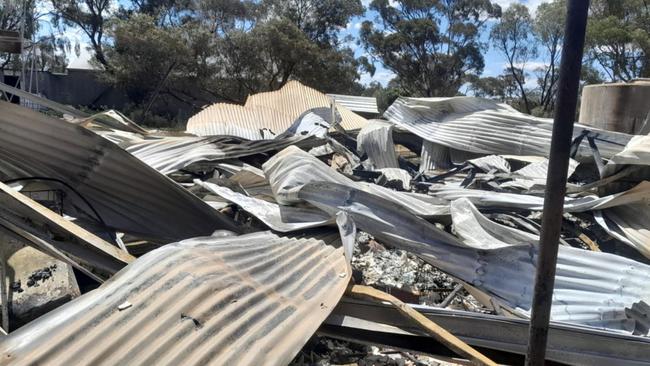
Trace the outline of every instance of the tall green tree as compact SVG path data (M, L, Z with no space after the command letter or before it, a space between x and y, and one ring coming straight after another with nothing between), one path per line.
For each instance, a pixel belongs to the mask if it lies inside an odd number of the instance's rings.
M68 26L78 27L82 30L89 40L93 50L95 58L100 64L106 68L110 67L105 55L104 50L106 39L106 31L111 15L111 8L116 0L51 0L54 9L52 21L57 25L61 23Z
M555 98L557 90L557 82L559 75L559 64L564 36L564 27L566 19L566 0L555 0L551 2L539 5L537 9L533 27L535 35L542 50L540 56L544 63L542 67L537 70L537 82L539 89L539 106L544 114L549 114L553 111Z
M495 48L501 52L506 59L510 74L517 84L526 112L530 113L532 109L532 105L529 99L526 85L526 65L532 58L536 57L536 47L533 35L533 22L527 7L523 4L513 3L504 11L501 18L498 23L494 25L490 33L490 37Z
M612 81L627 81L640 77L650 77L650 0L592 0L590 7L590 15L587 33L587 43L588 55L601 67Z
M22 33L24 39L22 55L5 53L0 53L0 72L6 69L23 70L23 65L26 72L34 70L54 70L61 71L67 64L67 55L71 50L71 44L67 38L53 35L56 30L49 27L45 30L41 23L47 22L49 14L38 6L38 0L6 0L0 3L0 29L14 31Z
M460 87L470 76L479 76L485 66L482 51L487 47L481 40L480 35L488 19L499 16L501 8L486 0L401 0L393 2L386 0L373 0L369 7L380 15L375 22L364 21L360 33L360 41L372 58L381 62L383 66L396 74L401 88L413 95L428 96L452 96L457 94Z
M192 110L218 100L236 103L243 102L248 94L279 89L290 80L297 80L326 92L346 93L363 89L358 85L360 63L350 48L345 46L347 39L339 37L339 32L353 16L359 15L363 9L359 1L329 0L324 2L301 0L273 0L251 1L229 0L138 0L120 10L107 33L111 41L104 47L108 65L106 78L110 83L127 91L134 104L142 106L158 100L152 109L164 109L168 98L185 103Z
M38 25L33 16L35 5L35 0L22 1L20 0L5 0L0 3L0 30L4 30L20 32L23 27L23 35L25 39L31 39L36 30ZM0 52L0 71L4 70L10 63L18 61L18 55Z

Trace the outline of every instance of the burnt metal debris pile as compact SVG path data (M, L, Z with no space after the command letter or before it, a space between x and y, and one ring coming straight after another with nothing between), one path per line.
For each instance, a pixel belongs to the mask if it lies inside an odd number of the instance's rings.
M506 105L475 97L398 98L379 119L366 119L345 106L371 114L377 107L368 99L326 95L292 81L280 90L250 96L244 106L216 103L192 117L183 132L148 130L115 111L91 115L6 87L2 88L64 116L60 118L0 101L0 233L2 240L2 335L0 364L201 364L296 365L338 363L414 365L438 364L423 353L484 364L521 364L526 348L551 135L552 121L520 113ZM639 365L650 361L650 181L650 137L575 126L551 318L547 360L560 364Z

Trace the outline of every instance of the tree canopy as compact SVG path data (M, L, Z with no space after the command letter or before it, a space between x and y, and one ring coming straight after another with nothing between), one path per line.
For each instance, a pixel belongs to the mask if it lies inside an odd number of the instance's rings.
M185 116L214 101L242 103L249 94L279 89L290 80L296 80L325 92L376 96L385 107L399 95L414 96L452 96L464 93L502 100L525 112L547 116L553 114L565 22L566 0L550 0L533 9L522 3L513 3L506 10L488 0L374 0L364 6L360 0L6 0L0 3L0 29L17 30L24 24L26 54L20 57L0 53L0 69L28 67L41 70L62 70L74 44L61 32L70 27L81 32L93 55L93 63L101 69L101 79L127 93L133 111L148 112L169 120L179 113L169 106L182 104ZM643 0L591 0L582 84L606 81L624 81L650 76L650 2ZM393 74L392 80L361 85L362 75L372 77L377 72ZM493 62L485 76L486 54L492 48L504 61ZM350 31L352 23L361 25L357 37Z
M500 8L486 0L400 0L394 5L387 0L373 0L369 7L380 15L375 22L364 21L360 34L360 41L370 55L398 76L400 87L414 95L429 96L444 96L455 95L468 77L480 75L484 67L483 52L487 45L481 41L480 34L487 20L500 15Z

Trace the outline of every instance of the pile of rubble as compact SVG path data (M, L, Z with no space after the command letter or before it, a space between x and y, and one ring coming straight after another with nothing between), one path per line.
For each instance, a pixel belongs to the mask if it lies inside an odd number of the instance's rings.
M2 326L6 333L0 343L1 363L92 364L335 364L438 365L447 357L468 359L477 363L520 363L525 354L551 134L552 121L522 114L504 104L473 97L433 98L398 98L380 119L367 119L347 108L345 96L330 97L292 81L280 90L250 96L244 106L215 103L192 118L183 132L148 130L115 111L90 115L29 94L21 96L64 115L59 118L0 101L0 231L2 239ZM650 138L575 126L552 311L547 359L567 364L639 364L650 359L650 228Z

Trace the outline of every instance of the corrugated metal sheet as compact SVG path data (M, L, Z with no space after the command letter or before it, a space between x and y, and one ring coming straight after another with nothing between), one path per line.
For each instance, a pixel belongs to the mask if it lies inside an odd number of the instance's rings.
M301 186L307 183L322 181L335 183L369 192L377 196L390 200L396 204L404 206L416 214L425 217L449 214L448 202L427 195L407 192L399 192L371 183L355 182L341 174L313 156L294 146L290 146L275 155L263 165L264 173L272 188L275 199L279 204L288 205L299 203L303 201L296 196Z
M489 207L493 208L500 207L518 208L537 211L542 211L543 207L544 198L540 196L535 196L523 194L499 192L476 189L469 189L452 186L432 186L430 189L430 194L441 199L452 201L462 198L467 198L474 204L480 207ZM650 199L650 182L646 181L640 183L632 189L622 192L601 197L594 195L575 197L565 197L564 208L565 212L583 212L593 210L598 210L633 203L646 201Z
M444 231L405 210L396 209L395 203L373 194L334 183L319 182L306 184L298 191L298 197L332 214L344 211L352 218L357 226L387 244L412 252L434 266L490 295L493 302L517 315L524 317L530 316L534 279L538 248L535 244L509 245L495 249L478 249L468 246ZM616 255L567 247L560 247L557 265L551 319L555 320L629 332L634 329L635 321L626 316L624 309L641 300L650 301L650 266ZM479 224L485 220L474 220Z
M364 163L365 167L372 170L386 168L398 168L399 166L392 134L393 125L385 121L377 120L370 120L369 123L360 130L357 136L357 150L361 155L366 154L368 158Z
M503 157L496 155L490 155L484 157L468 160L467 162L472 165L479 168L486 173L490 172L499 173L510 173L511 169L509 164Z
M99 288L64 305L10 334L0 345L0 365L54 364L59 365L286 365L330 313L341 298L350 279L350 271L341 248L336 249L315 238L293 239L277 237L267 231L238 237L202 237L164 246L141 257Z
M597 223L601 225L611 236L617 239L635 249L645 257L650 259L650 231L647 224L650 223L650 205L646 201L610 208L594 214Z
M514 172L517 175L528 178L533 178L546 179L548 170L548 159L541 160L543 161L528 164L528 165ZM575 171L579 163L573 159L569 159L569 163L567 176L570 177Z
M451 215L453 224L454 232L464 243L478 249L494 249L514 245L537 243L539 239L539 236L507 226L496 223L483 216L473 204L466 198L461 198L451 202Z
M285 131L295 119L291 116L283 113L273 108L269 108L265 106L245 106L223 103L216 103L206 108L189 119L187 124L186 131L199 136L236 136L252 140L269 139Z
M419 171L424 173L430 171L438 169L449 169L453 167L451 159L451 152L448 147L425 140L423 140L420 157L420 164Z
M297 81L290 81L283 87L277 91L254 94L249 96L245 104L246 107L257 106L272 108L277 110L292 117L292 122L300 116L305 111L314 108L325 107L329 108L332 102L331 99L324 94L316 90L303 85ZM336 108L342 118L341 126L347 130L356 130L360 129L367 124L367 120L341 105L337 105Z
M380 114L377 105L377 98L373 97L355 96L336 94L327 94L327 96L333 98L336 103L345 107L354 112L368 113L373 114Z
M168 137L143 140L132 144L126 148L128 152L163 174L168 174L188 166L193 163L201 161L214 161L237 158L282 149L290 145L313 146L322 144L326 141L320 141L310 136L300 136L279 138L271 140L260 140L246 141L241 138L226 136L200 137L182 136L184 137Z
M84 127L91 129L96 128L106 128L106 129L123 131L137 134L146 135L151 132L131 120L119 111L109 110L104 112L98 113L86 118L74 122L79 124Z
M451 98L398 98L384 114L387 119L426 140L456 149L470 152L488 154L504 154L548 156L552 129L552 120L535 117L518 112L509 106L485 99L470 97L453 97ZM608 158L621 151L632 136L625 134L601 130L577 124L574 131L574 137L581 135L585 130L593 133L602 158ZM587 141L583 138L576 159L592 160L592 153Z
M235 192L228 188L220 186L214 183L195 180L194 183L219 196L226 200L234 203L257 218L273 230L281 232L288 232L332 224L334 220L332 220L328 214L312 207L298 207L279 205L276 203L267 201Z
M635 135L629 142L622 151L612 157L605 166L604 176L606 177L612 175L621 169L624 165L650 165L650 136L642 135Z
M293 123L307 111L316 108L330 108L332 101L329 97L296 81L289 81L281 90L250 95L244 106L222 103L215 104L198 113L189 119L186 130L190 133L201 136L208 136L225 135L242 137L250 140L271 139L287 130ZM342 119L341 126L347 130L356 130L362 128L367 122L364 118L351 111L342 105L337 104L336 108Z
M109 227L143 237L166 242L201 235L209 235L216 229L239 230L230 219L214 210L194 195L107 140L82 127L58 120L16 105L0 102L0 167L10 166L16 168L0 172L2 180L31 176L55 178L67 183L88 200Z
M646 366L650 357L650 338L625 334L565 323L551 322L549 326L549 334L546 355L547 360L569 365L610 366ZM527 320L466 311L416 305L411 305L425 316L472 346L512 352L522 355L526 354L530 323ZM431 339L414 326L410 320L400 315L397 309L388 305L356 300L344 297L319 333L329 336L340 337L345 328L370 330L385 333L380 336L388 347L422 347L414 349L427 353L432 352ZM496 362L513 365L525 363L523 357L517 361L510 359L499 360L498 355L490 353L491 358ZM364 341L364 333L353 333L352 341ZM405 342L399 342L399 334L409 334ZM373 337L372 342L377 345L377 337ZM413 335L422 337L414 341ZM333 328L328 326L341 326Z

